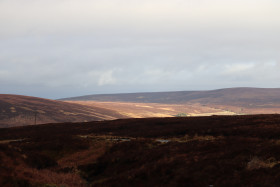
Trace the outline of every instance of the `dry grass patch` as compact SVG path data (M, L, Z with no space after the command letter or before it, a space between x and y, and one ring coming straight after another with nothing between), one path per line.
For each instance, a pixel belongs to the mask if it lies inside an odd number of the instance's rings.
M204 136L195 135L193 136L185 135L184 137L178 138L169 138L167 139L163 138L159 138L155 140L155 141L163 143L173 142L177 142L182 143L194 141L214 141L220 139L218 140L225 138L222 136L218 136L216 137L208 135Z
M273 157L266 160L263 160L255 156L255 157L252 158L247 164L247 169L249 170L253 170L263 168L272 168L276 165L280 163L280 161L278 161L274 158Z
M25 140L26 139L15 139L13 140L2 140L1 139L0 144L7 144L11 142L17 142Z
M101 142L95 142L89 149L82 151L77 152L71 155L65 157L57 161L60 166L67 167L72 167L76 169L77 167L77 166L89 163L93 163L109 149L112 145L112 143L108 142L104 142L99 141Z

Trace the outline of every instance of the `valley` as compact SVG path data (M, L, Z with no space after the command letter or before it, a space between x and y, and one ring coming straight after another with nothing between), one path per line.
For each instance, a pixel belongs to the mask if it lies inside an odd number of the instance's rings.
M203 105L199 103L172 104L156 103L145 103L123 102L112 102L90 101L64 101L66 102L79 104L89 106L94 106L103 107L107 109L117 111L121 114L130 118L136 118L159 117L168 117L183 116L181 117L190 116L201 116L222 115L237 115L241 113L226 110L222 108L217 108L216 106L212 106Z
M234 88L210 91L188 92L146 93L100 95L54 100L25 96L1 94L0 99L0 185L10 187L16 186L39 187L59 186L76 187L99 186L247 186L272 186L280 183L279 178L280 159L279 155L280 129L280 114L279 89Z
M49 123L97 121L131 118L169 117L203 116L222 115L237 115L260 114L275 114L280 113L280 89L274 88L230 88L226 89L205 91L192 91L141 93L112 94L94 95L84 96L54 100L25 96L0 94L0 127L8 127Z

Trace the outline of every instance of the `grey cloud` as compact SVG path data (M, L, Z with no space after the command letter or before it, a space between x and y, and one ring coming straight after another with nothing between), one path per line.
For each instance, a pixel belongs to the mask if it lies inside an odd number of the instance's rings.
M80 2L72 0L33 1L3 0L0 3L0 75L1 93L13 93L55 98L97 93L182 90L211 89L224 87L243 86L280 87L276 80L280 79L278 71L280 62L279 47L280 16L279 9L280 2L272 0L225 1L219 0L210 1L202 0L179 1L160 0L130 1L122 0L86 1Z

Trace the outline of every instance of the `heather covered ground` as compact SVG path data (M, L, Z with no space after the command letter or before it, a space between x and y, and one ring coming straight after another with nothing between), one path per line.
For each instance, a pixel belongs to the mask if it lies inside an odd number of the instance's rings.
M51 124L0 129L0 186L207 186L211 185L218 186L280 186L280 115L249 115L247 116L222 116L200 117L165 118L127 119L108 121L77 123Z

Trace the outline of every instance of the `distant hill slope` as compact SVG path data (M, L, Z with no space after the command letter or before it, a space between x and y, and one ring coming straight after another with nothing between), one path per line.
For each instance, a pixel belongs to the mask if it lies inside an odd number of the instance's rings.
M40 98L25 96L0 94L0 127L17 126L26 125L30 125L35 124L35 117L36 119L36 124L46 123L61 122L79 122L83 121L104 120L109 120L119 118L123 118L124 116L112 110L106 109L99 107L92 106L88 106L77 104Z
M214 104L243 106L256 105L272 105L276 103L280 105L280 88L228 88L224 89L215 90L207 91L189 91L167 92L139 93L112 94L92 95L83 96L79 97L65 98L60 100L85 101L102 101L125 102L153 103L185 103L189 102L205 104Z

